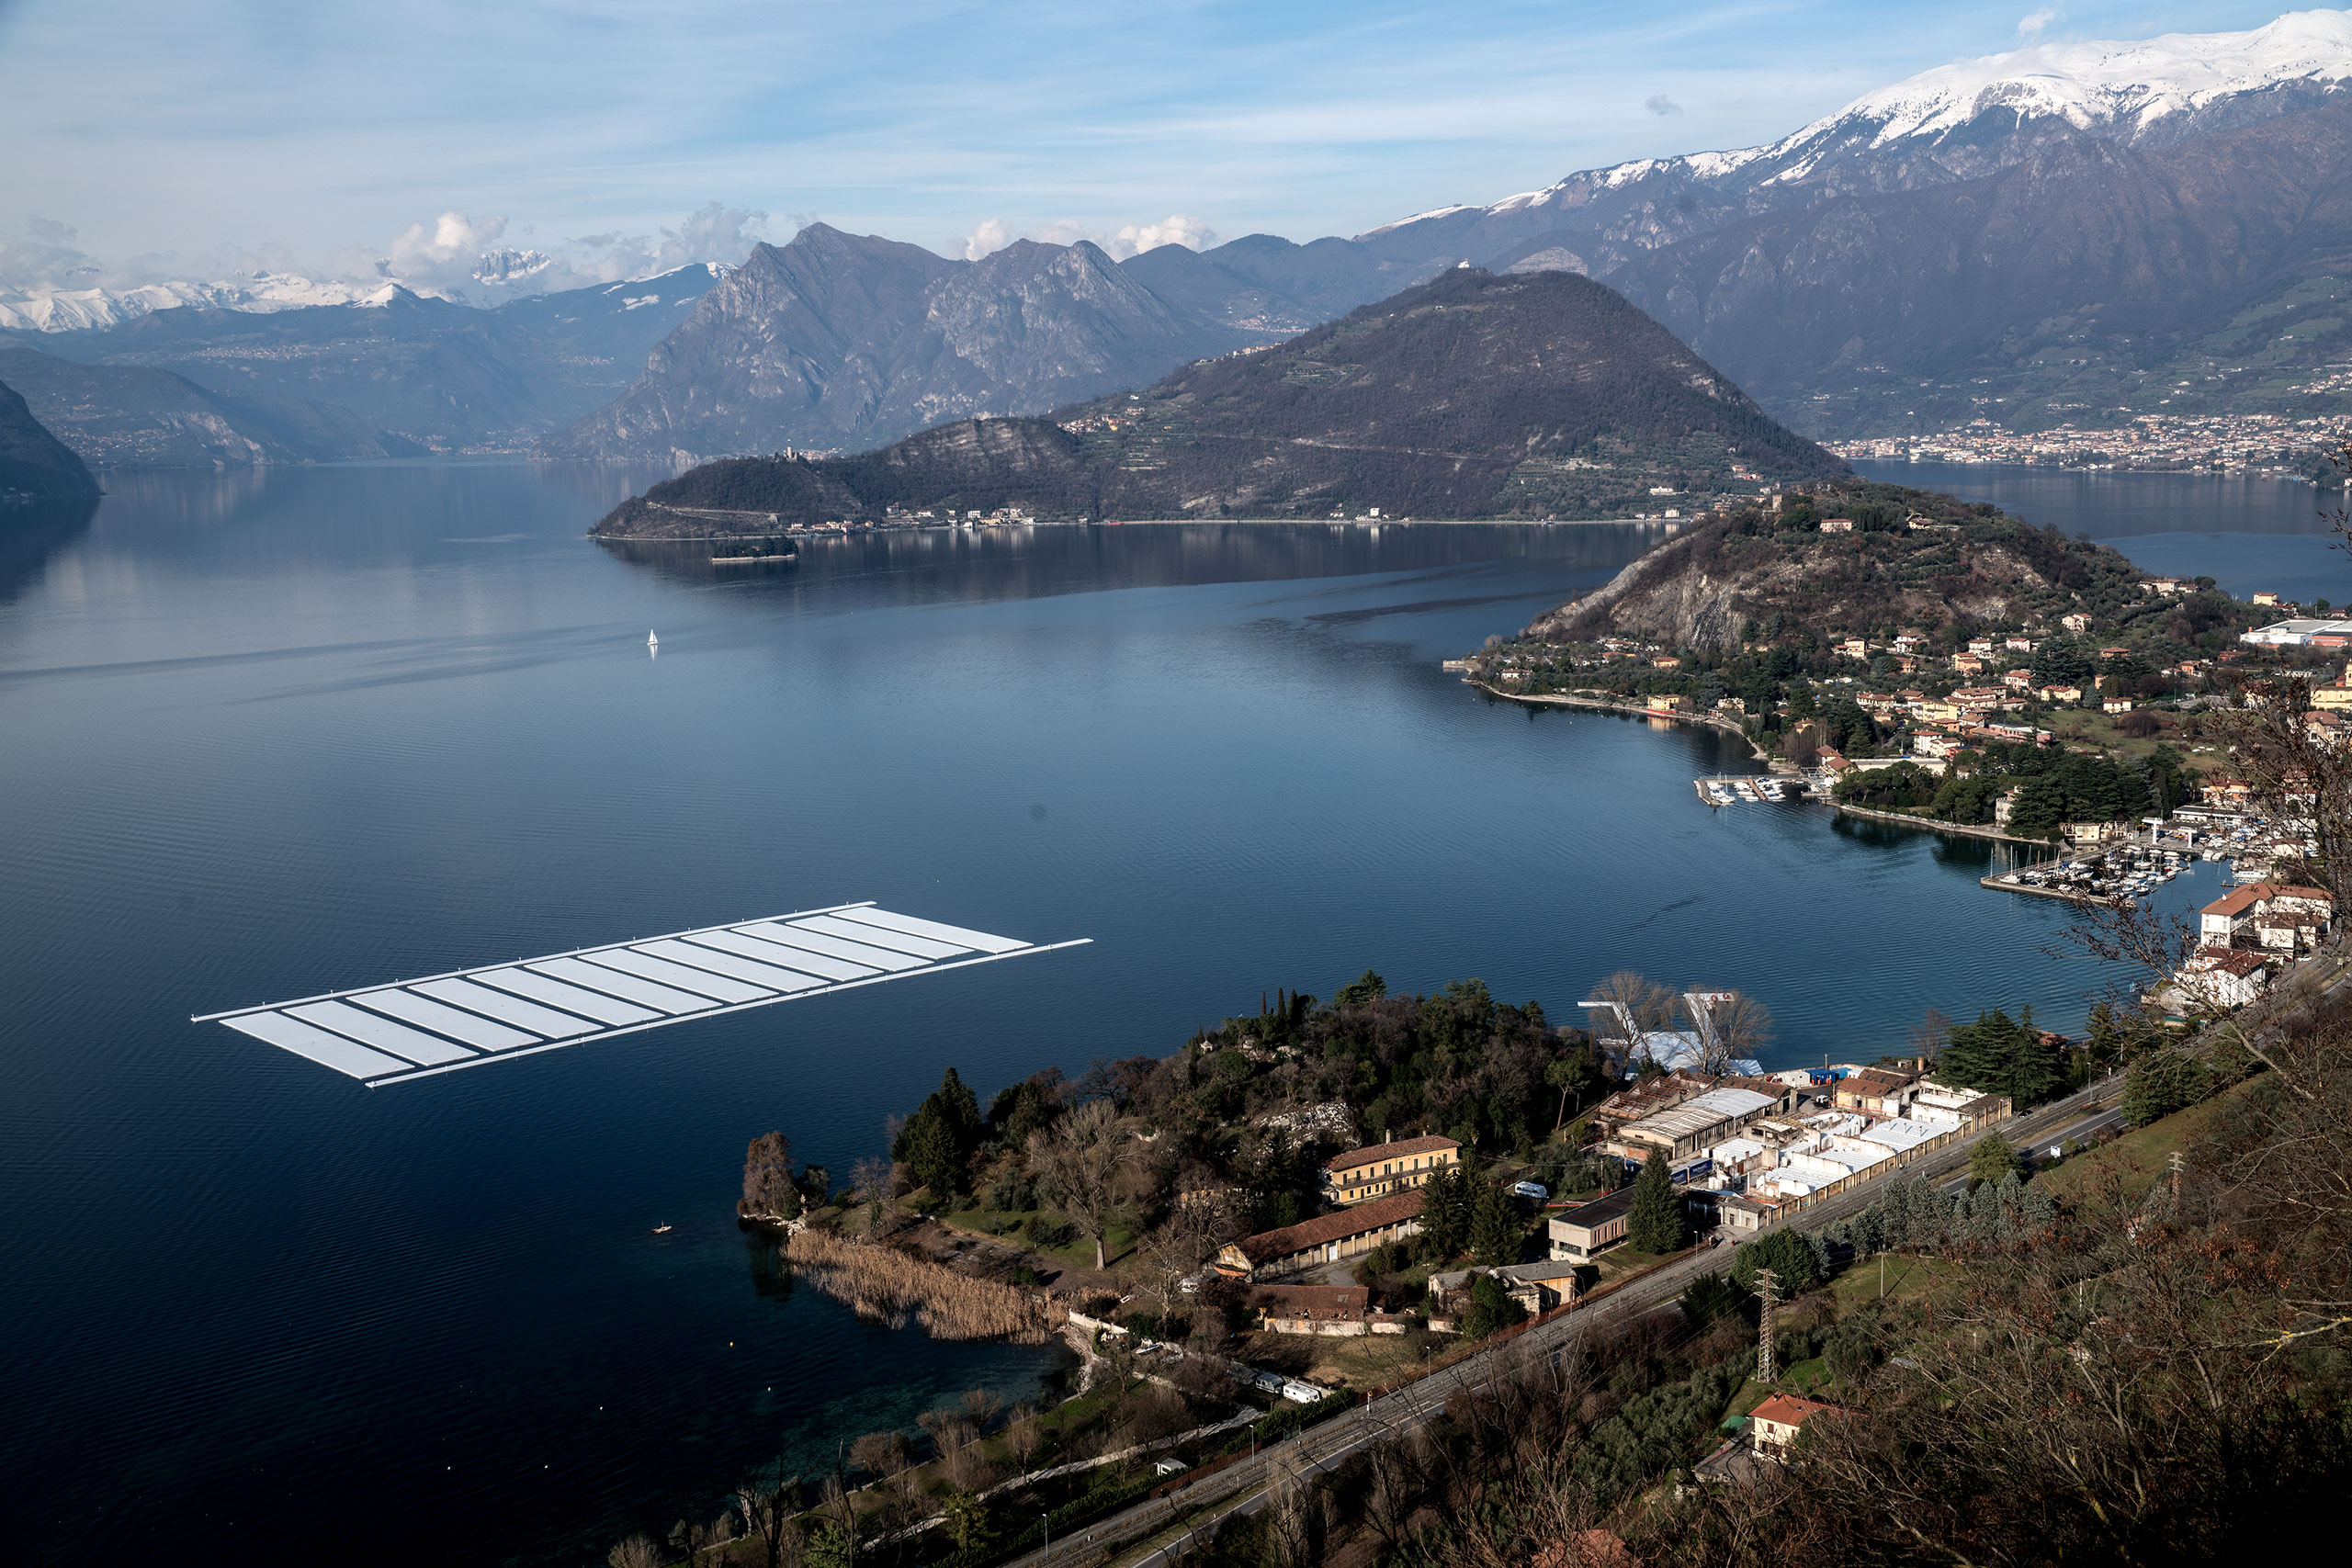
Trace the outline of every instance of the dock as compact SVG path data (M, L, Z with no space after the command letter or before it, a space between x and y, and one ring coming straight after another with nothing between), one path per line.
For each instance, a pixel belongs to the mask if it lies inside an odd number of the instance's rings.
M2104 905L2108 900L2090 894L2065 889L2031 886L2014 880L2014 874L1999 874L1980 878L1980 886L2026 896L2039 897L2086 905Z
M1772 775L1741 774L1693 779L1694 788L1702 804L1715 807L1739 801L1773 802L1789 798L1789 791L1793 788L1798 798L1803 798L1806 790L1802 781L1785 780Z

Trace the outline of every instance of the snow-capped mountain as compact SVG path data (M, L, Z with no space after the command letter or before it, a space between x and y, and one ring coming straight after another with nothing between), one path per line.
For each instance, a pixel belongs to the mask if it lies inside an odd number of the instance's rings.
M261 272L213 282L175 281L119 289L40 287L0 291L0 330L59 333L109 328L158 311L186 305L262 313L323 305L384 306L399 292L395 283L319 282L295 275Z
M1640 252L1716 228L1733 217L1801 206L1849 192L1909 190L1984 176L2028 160L2056 142L2086 135L2132 146L2162 146L2317 107L2352 93L2352 12L2317 10L2286 14L2262 28L2233 33L2166 35L2147 40L2052 42L1935 68L1869 94L1768 145L1629 162L1573 174L1554 185L1484 205L1454 205L1411 216L1357 236L1384 255L1418 254L1448 245L1479 265L1564 266L1605 276Z

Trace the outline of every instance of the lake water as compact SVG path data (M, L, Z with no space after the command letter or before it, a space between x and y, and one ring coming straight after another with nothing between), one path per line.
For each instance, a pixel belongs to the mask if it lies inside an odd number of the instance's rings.
M2091 472L2040 467L1931 463L1857 462L1852 467L1869 478L1994 502L2016 515L2108 543L2150 571L2182 576L2211 575L2222 588L2240 597L2270 589L2301 604L2324 598L2339 609L2352 601L2352 558L2335 547L2321 509L2345 505L2345 492L2287 480L2209 475Z
M817 1472L841 1442L983 1382L1018 1397L1055 1369L1054 1354L873 1330L781 1276L731 1223L743 1145L772 1127L842 1173L955 1064L983 1095L1040 1066L1175 1049L1189 1032L1289 985L1325 995L1368 965L1416 990L1470 975L1561 1020L1611 969L1753 990L1778 1014L1777 1065L1891 1049L1923 1011L2026 1006L2065 1027L2100 976L2056 956L2064 907L1979 889L1995 851L1784 807L1701 807L1689 779L1747 762L1710 734L1487 702L1436 663L1598 581L1658 536L1641 528L1154 526L819 543L793 571L723 576L679 551L632 560L580 536L630 482L617 470L393 466L220 477L117 475L96 523L0 578L0 1562L164 1554L178 1562L592 1562L629 1529L662 1530L764 1464ZM721 1018L374 1092L189 1014L693 926L859 898L1034 941L1091 936L1092 946Z

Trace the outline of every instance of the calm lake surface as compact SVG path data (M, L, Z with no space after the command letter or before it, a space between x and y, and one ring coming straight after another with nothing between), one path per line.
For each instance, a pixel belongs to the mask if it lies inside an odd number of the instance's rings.
M1658 536L1641 527L1128 527L820 544L790 572L720 575L685 553L630 559L580 536L631 481L619 470L395 466L217 477L118 475L94 526L0 577L0 1562L164 1554L176 1562L596 1562L617 1536L699 1512L763 1465L818 1472L839 1443L984 1382L1019 1398L1057 1370L1056 1354L875 1330L778 1272L731 1221L744 1144L773 1127L842 1174L954 1064L984 1095L1040 1066L1175 1049L1188 1032L1286 985L1325 995L1369 965L1403 989L1475 976L1564 1020L1611 969L1753 990L1779 1017L1776 1066L1890 1049L1924 1010L2027 1006L2065 1028L2101 976L2057 957L2064 907L1979 889L1995 852L1792 807L1701 807L1688 781L1748 764L1711 735L1487 702L1436 664L1601 580ZM978 929L1092 946L726 1017L375 1092L189 1014L863 897Z

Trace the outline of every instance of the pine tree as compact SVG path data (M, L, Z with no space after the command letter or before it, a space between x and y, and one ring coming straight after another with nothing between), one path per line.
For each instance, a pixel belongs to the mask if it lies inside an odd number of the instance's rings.
M1476 1195L1470 1241L1476 1261L1494 1269L1517 1263L1524 1237L1507 1194L1492 1181L1481 1181Z
M1452 1258L1464 1246L1469 1231L1467 1172L1458 1166L1440 1166L1423 1186L1424 1202L1420 1226L1425 1247L1433 1260Z
M1653 1147L1634 1183L1626 1235L1627 1244L1637 1251L1661 1255L1680 1250L1685 1234L1685 1218L1681 1201L1673 1190L1670 1175L1663 1152Z

